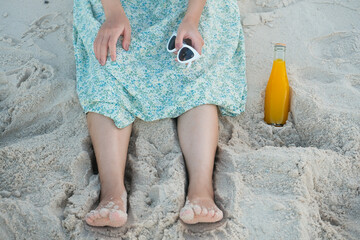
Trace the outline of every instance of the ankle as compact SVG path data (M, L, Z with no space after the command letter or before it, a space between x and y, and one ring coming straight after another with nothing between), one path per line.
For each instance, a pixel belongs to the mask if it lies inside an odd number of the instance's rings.
M205 189L212 190L213 188L213 183L211 178L190 178L189 184L189 188L200 189Z
M101 188L100 195L100 199L101 201L105 199L110 200L114 199L118 199L122 197L124 194L127 195L127 191L126 191L125 187L119 187L117 188Z
M207 197L214 198L214 193L213 189L212 184L198 184L194 183L196 184L189 184L188 193L189 194L187 194L189 198L202 197Z

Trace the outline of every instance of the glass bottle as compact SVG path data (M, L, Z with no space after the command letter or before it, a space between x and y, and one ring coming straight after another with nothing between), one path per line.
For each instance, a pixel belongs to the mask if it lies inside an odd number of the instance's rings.
M268 124L278 126L282 126L286 123L288 116L290 101L290 91L289 84L286 71L285 58L286 45L282 43L276 43L274 47L274 57L273 64L269 80L266 87L265 96L264 117L264 121Z

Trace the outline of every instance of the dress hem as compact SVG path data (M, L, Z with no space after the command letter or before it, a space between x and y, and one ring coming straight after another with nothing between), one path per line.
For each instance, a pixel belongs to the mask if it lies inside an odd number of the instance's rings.
M121 129L126 127L132 123L138 118L146 122L150 122L163 119L170 118L176 118L178 117L189 110L198 106L208 104L216 105L219 113L223 116L226 116L235 117L239 115L245 111L245 106L239 109L239 111L235 112L236 111L231 112L227 111L222 111L219 109L221 105L208 101L203 101L205 102L197 102L194 104L189 105L185 108L179 114L179 111L169 116L164 117L146 118L142 118L138 116L135 116L132 120L128 121L124 124L122 124L118 121L114 119L112 115L101 110L97 108L95 109L91 108L87 108L87 107L83 108L83 111L85 114L89 112L94 112L108 117L113 120L116 127Z

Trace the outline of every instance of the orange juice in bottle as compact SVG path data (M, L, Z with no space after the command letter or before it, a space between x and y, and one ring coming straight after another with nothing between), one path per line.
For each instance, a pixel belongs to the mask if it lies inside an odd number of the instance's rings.
M268 81L265 92L264 121L269 124L277 126L282 126L286 123L288 116L290 100L290 91L289 84L286 71L285 58L286 45L281 43L277 43L274 47L274 57L273 64L269 80Z

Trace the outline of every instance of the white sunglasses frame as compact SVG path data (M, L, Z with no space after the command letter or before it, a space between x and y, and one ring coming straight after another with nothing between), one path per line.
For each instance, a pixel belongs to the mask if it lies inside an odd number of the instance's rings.
M192 62L197 59L201 57L201 55L191 46L187 44L183 41L183 43L182 47L178 50L177 57L177 61L184 64L188 63L187 69L188 68L190 68ZM182 48L183 48L186 47L190 49L194 54L194 57L190 59L185 61L181 61L179 58L179 55ZM172 53L172 52L176 51L176 48L172 49L174 50L169 50L169 46L170 40L171 40L173 36L177 36L177 33L175 32L173 32L168 41L167 44L166 49L167 47L167 51Z

